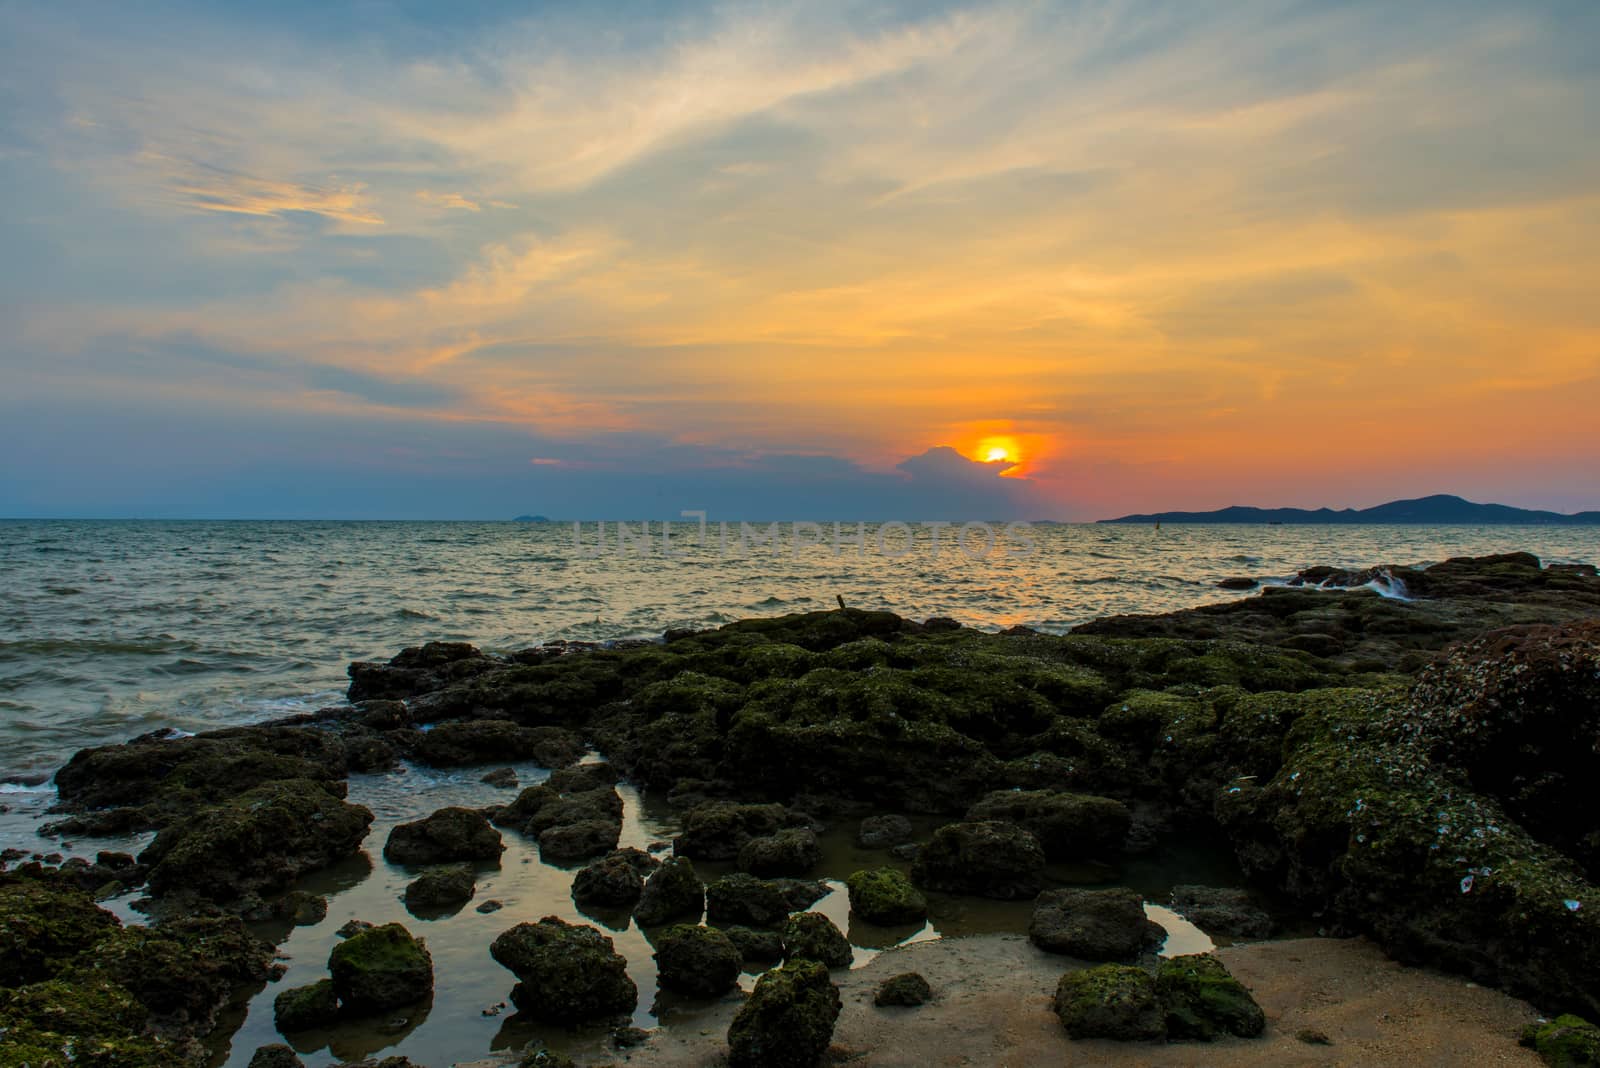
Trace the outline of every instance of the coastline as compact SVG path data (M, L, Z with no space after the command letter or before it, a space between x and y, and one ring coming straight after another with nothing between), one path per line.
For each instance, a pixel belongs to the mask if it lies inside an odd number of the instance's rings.
M1267 1036L1208 1047L1166 1046L1179 1063L1284 1063L1283 1056L1340 1056L1278 1045L1292 1020L1346 1004L1322 1029L1339 1044L1385 1059L1456 1040L1458 1028L1431 1029L1436 1018L1477 1020L1475 1045L1519 1058L1514 1031L1533 1011L1507 994L1482 1001L1461 975L1531 998L1541 1010L1593 1012L1600 937L1585 810L1589 768L1568 734L1591 729L1593 681L1581 666L1600 662L1600 581L1592 567L1546 566L1525 554L1503 554L1402 571L1411 599L1327 587L1325 568L1243 599L1163 615L1107 617L1062 637L1019 627L997 633L855 609L763 618L606 648L567 642L492 657L461 643L433 643L350 668L349 703L266 723L184 735L164 732L81 752L57 773L57 836L156 835L139 853L20 865L0 874L8 911L0 933L33 954L3 986L78 982L98 958L134 961L113 973L115 989L151 1010L151 1030L128 1033L144 1064L193 1064L226 994L252 989L251 1014L275 1012L273 951L302 923L321 924L342 885L307 893L319 874L383 851L351 885L398 878L409 902L394 927L438 935L433 960L483 959L484 944L449 941L405 881L464 860L467 894L516 876L501 867L507 839L561 891L576 870L653 881L658 853L703 865L690 921L724 925L735 886L740 923L771 928L830 894L838 910L846 868L829 869L832 886L804 880L819 864L817 832L901 812L921 818L894 847L871 846L858 862L894 867L934 901L1029 900L1064 884L1110 894L1131 867L1189 837L1216 835L1276 914L1375 942L1319 941L1226 947L1217 954L1270 1012ZM990 962L989 985L899 1015L931 1042L976 1015L1042 1057L1099 1051L1097 1063L1143 1063L1152 1047L1065 1036L1036 980L1086 966L1022 941L1023 911L1011 930L902 947L833 979L850 1001L834 1041L887 1065L916 1039L873 1047L879 1018L850 999L895 959L925 961L933 980ZM504 800L379 819L351 793L352 778L427 767L476 777L511 762L540 769ZM203 984L180 1019L169 1019L135 948L149 937L233 979ZM1328 986L1376 968L1374 950L1457 974L1396 970L1388 996L1413 1002L1404 1032L1371 1031L1371 1001ZM629 1058L717 1056L731 1003L668 1024ZM630 941L626 959L607 948L586 966L638 970L667 929L581 905L558 930L589 931L591 918ZM429 1029L426 1006L387 1041L342 993L326 1027L359 1029L379 1051ZM619 842L629 808L619 790L665 805L672 833ZM34 908L75 915L69 943L30 947ZM439 819L461 830L427 854L396 847L396 835ZM149 935L115 926L90 897L117 901L157 919ZM46 1047L78 1040L31 1015L9 1025ZM1539 793L1504 785L1504 769L1542 769ZM539 900L473 928L537 919ZM754 903L793 891L804 895L763 918ZM575 1023L605 1019L613 1008L573 1008ZM827 923L857 933L854 903ZM1134 948L1090 960L1151 960ZM501 991L510 978L491 970L482 981ZM583 1061L625 1055L586 1047ZM538 974L506 964L525 985ZM642 985L626 1003L651 1004Z

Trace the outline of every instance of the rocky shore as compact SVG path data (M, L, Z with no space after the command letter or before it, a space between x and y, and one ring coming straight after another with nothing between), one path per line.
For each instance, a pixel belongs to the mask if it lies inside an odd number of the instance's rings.
M732 1064L816 1064L844 1011L829 971L850 965L850 945L824 915L806 911L828 889L812 881L818 827L848 823L910 864L850 876L851 909L884 924L916 920L931 893L1035 901L1028 951L1060 961L1052 1006L1061 1041L1278 1042L1233 957L1154 961L1160 938L1131 892L1060 885L1061 864L1106 873L1177 838L1216 837L1237 857L1249 886L1191 888L1179 910L1217 936L1259 937L1278 917L1332 935L1366 935L1394 961L1429 966L1522 997L1555 1022L1526 1037L1551 1064L1596 1064L1600 1036L1582 1020L1600 1018L1600 828L1587 788L1600 772L1600 581L1592 568L1546 568L1525 553L1347 574L1317 571L1239 601L1164 616L1107 618L1060 637L1016 629L999 634L855 609L760 620L610 647L558 643L497 657L459 643L433 643L350 669L349 704L277 722L179 737L161 733L81 752L56 774L59 810L51 832L68 838L153 831L143 851L52 864L11 856L0 882L0 1067L203 1065L203 1039L230 998L276 977L263 920L282 930L327 906L296 881L367 848L414 870L418 907L471 900L475 866L498 864L505 834L534 841L545 860L579 866L573 892L647 928L664 986L717 997L752 959L776 959L716 1038ZM522 1012L569 1024L625 1017L640 996L606 935L554 919L513 925L483 950L506 969L508 997ZM285 1032L410 1005L447 980L412 930L358 930L329 957L326 980L278 995ZM367 843L373 813L348 800L347 776L401 765L492 769L526 759L555 772L490 809L446 808ZM669 858L617 849L623 818L619 779L675 805L683 827ZM151 925L124 924L95 902L132 892ZM297 1062L287 1047L260 1052L261 1068ZM904 815L939 818L919 842ZM739 869L705 881L695 862ZM560 1063L555 1053L534 1050L526 1063ZM909 979L888 996L916 999Z

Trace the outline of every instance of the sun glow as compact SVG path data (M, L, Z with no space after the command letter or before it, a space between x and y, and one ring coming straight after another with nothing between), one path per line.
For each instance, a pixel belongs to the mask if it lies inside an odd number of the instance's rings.
M1008 436L989 436L979 440L970 455L975 459L985 463L1018 463L1021 458L1018 442L1015 438Z

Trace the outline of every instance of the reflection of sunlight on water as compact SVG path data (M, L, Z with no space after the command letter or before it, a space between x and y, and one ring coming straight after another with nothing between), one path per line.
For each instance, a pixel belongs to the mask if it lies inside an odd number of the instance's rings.
M1162 957L1170 957L1211 952L1216 946L1212 939L1189 921L1168 907L1146 901L1144 908L1147 917L1162 926L1166 932L1166 938L1157 953Z

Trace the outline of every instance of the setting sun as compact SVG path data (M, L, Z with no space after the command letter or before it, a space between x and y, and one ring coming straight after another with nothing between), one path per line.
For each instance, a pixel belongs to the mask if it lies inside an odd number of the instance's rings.
M985 457L986 462L992 462L1003 461L1009 459L1006 449L997 446L989 449Z
M969 454L972 458L985 463L1018 462L1022 456L1016 438L1008 436L987 436L980 439Z

